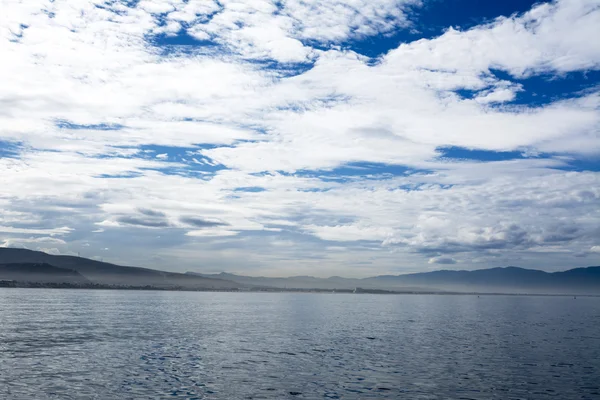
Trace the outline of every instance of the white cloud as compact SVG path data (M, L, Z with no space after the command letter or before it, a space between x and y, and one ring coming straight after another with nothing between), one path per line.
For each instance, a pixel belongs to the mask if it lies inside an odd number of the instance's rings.
M28 245L39 244L44 244L65 245L68 243L64 240L49 236L50 237L40 237L18 238L6 238L0 247L24 247ZM9 232L12 233L23 233L21 232Z
M388 227L374 226L364 226L352 224L352 225L323 226L309 225L304 226L304 230L311 233L324 240L337 241L348 241L369 240L384 241L393 234L393 229Z
M429 259L428 263L431 264L435 264L450 265L455 264L458 262L456 260L450 257L434 257Z
M207 8L203 10L196 10L196 20L189 11L189 4L179 5L178 9L169 14L167 18L179 21L183 20L191 25L186 32L199 40L213 40L237 52L245 57L275 59L281 62L302 62L315 57L314 49L303 44L301 40L315 40L327 43L335 43L350 39L360 38L381 33L387 33L396 28L406 28L410 25L405 12L409 7L421 5L419 0L366 0L301 1L291 0L280 2L257 0L241 2L226 0L218 3L206 2Z
M567 0L537 5L530 11L519 17L500 18L490 24L476 27L464 32L450 28L445 34L436 39L419 41L403 45L390 53L390 59L396 63L411 68L427 68L438 69L442 67L447 70L486 72L490 67L505 69L518 76L540 72L555 71L563 72L596 68L600 65L600 43L588 39L596 36L596 28L600 22L600 16L596 0Z
M233 236L238 234L240 232L223 229L202 229L200 230L196 230L188 231L185 235L192 237L203 237L224 236Z

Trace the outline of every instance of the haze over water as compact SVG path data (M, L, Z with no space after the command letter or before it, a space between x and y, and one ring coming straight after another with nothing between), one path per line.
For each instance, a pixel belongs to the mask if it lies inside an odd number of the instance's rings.
M188 292L0 289L0 397L7 399L153 398L224 399L340 398L475 399L559 399L600 398L600 298L502 296L368 295L210 293Z

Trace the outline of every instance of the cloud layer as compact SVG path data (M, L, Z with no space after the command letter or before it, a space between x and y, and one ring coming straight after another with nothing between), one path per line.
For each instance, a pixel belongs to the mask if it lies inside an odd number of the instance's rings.
M417 36L420 1L205 1L75 2L59 1L3 1L0 19L0 73L5 78L0 88L0 243L108 259L115 262L181 270L230 271L279 275L298 274L361 276L447 267L467 269L508 264L548 269L600 263L600 221L600 42L594 39L600 25L600 3L596 0L567 0L538 4L527 12L485 22L468 29L453 26L436 36L398 42L375 58L361 54L353 44L368 39L376 45L407 32Z

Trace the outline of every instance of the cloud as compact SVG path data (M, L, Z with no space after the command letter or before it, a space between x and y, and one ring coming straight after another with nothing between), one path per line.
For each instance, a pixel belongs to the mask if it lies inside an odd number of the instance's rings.
M166 214L163 212L150 209L142 208L138 208L138 212L139 212L144 215L151 217L158 217L162 218L166 217Z
M429 265L430 264L435 264L450 265L455 264L458 262L456 260L450 257L433 257L428 260Z
M229 1L217 2L208 2L201 8L179 3L166 16L166 20L171 21L166 28L157 28L154 32L180 33L182 21L187 25L186 33L200 41L213 41L245 57L274 59L283 62L302 62L315 57L314 50L302 42L312 40L327 44L340 42L351 39L358 39L410 26L406 11L421 4L418 0L356 0L348 1L334 0L326 2L318 1L299 1L293 0L284 2L258 1L241 3Z
M50 254L57 255L61 254L76 255L72 252L67 250L68 246L68 241L51 236L43 236L41 237L12 237L2 240L0 237L0 247L15 248L24 248L37 251L42 251ZM50 247L55 246L57 247Z
M160 219L147 219L139 217L131 216L121 216L116 218L116 221L123 224L143 227L156 228L163 228L171 226L168 221Z
M365 274L423 267L431 261L455 256L466 267L500 265L516 260L531 266L593 261L598 234L600 197L597 158L600 153L600 94L595 73L600 69L600 43L592 40L600 23L600 11L593 0L556 1L539 4L524 13L495 19L466 30L450 27L438 36L392 44L403 37L415 37L421 2L396 0L205 2L168 1L116 2L97 7L94 2L8 3L0 31L0 74L12 77L0 87L0 222L4 240L54 235L67 243L53 246L64 252L88 239L97 248L110 248L117 262L142 265L159 261L147 257L148 246L193 264L195 257L212 265L232 264L270 271L290 265L307 273L324 271L322 259L332 271ZM355 44L363 39L382 49L378 58L365 57ZM476 159L448 157L448 147L480 155ZM123 236L136 226L136 244L123 245ZM569 258L582 253L590 254L586 261ZM156 241L157 230L169 228L169 232ZM344 251L327 251L343 243Z
M66 235L70 233L73 229L68 227L52 228L45 229L29 228L25 228L6 226L0 226L0 232L18 234L48 235L52 236L59 235Z
M442 62L445 69L458 71L471 70L485 72L492 67L508 71L515 76L524 76L542 72L555 71L563 72L598 68L600 60L600 46L596 43L587 43L581 38L592 37L594 26L600 22L600 18L596 2L586 0L543 2L522 15L514 15L510 17L501 17L488 24L480 25L466 31L461 31L450 28L440 37L425 41L418 41L403 45L391 52L390 57L403 65L437 69Z
M370 226L351 224L349 225L325 226L309 225L305 225L305 230L324 240L345 242L346 241L373 240L380 241L384 241L393 233L393 229L376 226Z
M184 224L193 226L197 228L209 228L230 225L224 222L210 220L197 217L192 217L186 216L188 217L182 217L178 220Z
M223 236L236 236L239 232L231 230L221 229L203 229L201 230L196 230L188 231L185 235L192 237L209 237L218 236L216 237Z
M5 239L0 247L25 247L29 245L45 244L47 245L52 244L65 245L68 243L61 239L54 237L30 237L28 238L11 238Z

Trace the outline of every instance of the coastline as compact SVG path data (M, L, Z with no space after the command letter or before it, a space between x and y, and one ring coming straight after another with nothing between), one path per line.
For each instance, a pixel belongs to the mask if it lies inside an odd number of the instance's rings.
M96 290L118 290L141 291L162 291L185 292L218 292L241 293L280 293L347 294L412 295L441 295L464 296L524 296L547 297L600 297L600 294L554 293L515 293L493 292L461 292L439 291L395 291L357 288L356 290L344 289L313 289L258 287L242 288L190 288L173 286L171 287L164 287L148 285L141 286L127 285L112 285L91 283L85 284L59 283L24 282L14 281L7 285L5 281L0 283L0 289L64 289L75 290L79 289Z

